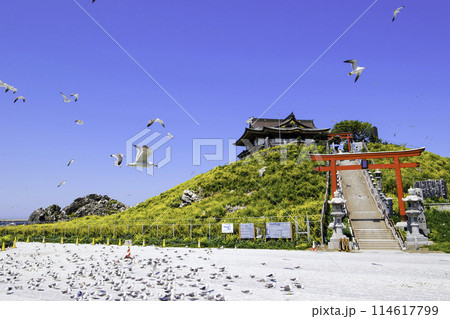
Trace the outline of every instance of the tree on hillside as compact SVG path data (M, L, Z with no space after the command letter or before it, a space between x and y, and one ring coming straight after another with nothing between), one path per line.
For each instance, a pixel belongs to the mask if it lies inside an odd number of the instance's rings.
M354 133L354 141L361 142L359 141L372 142L377 142L381 141L377 137L373 135L373 127L371 123L358 121L359 120L345 120L335 124L331 132L332 133Z

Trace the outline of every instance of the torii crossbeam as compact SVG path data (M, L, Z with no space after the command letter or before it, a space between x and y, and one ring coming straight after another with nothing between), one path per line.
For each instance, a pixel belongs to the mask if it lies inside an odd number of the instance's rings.
M315 167L315 171L330 171L331 173L332 195L337 190L337 179L336 172L340 170L376 169L395 169L397 186L397 191L400 214L403 218L406 216L405 211L405 205L402 200L403 196L403 187L401 173L401 168L419 167L419 163L401 163L399 158L406 157L420 156L425 149L426 148L420 148L411 150L401 151L369 152L365 153L352 153L330 154L312 154L310 156L313 161L330 161L330 166L323 166ZM337 166L335 161L352 160L359 160L380 159L382 158L393 158L393 163L385 164L367 164L364 168L360 165Z

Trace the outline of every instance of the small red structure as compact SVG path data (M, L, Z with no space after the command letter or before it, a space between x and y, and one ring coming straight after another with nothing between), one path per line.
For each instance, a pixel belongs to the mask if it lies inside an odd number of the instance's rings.
M398 203L399 205L400 215L403 219L406 217L405 210L405 205L402 200L403 196L403 187L401 173L401 168L418 167L419 163L401 163L399 158L406 157L420 156L425 149L426 148L421 148L412 150L400 151L373 152L361 153L329 154L314 154L310 155L313 161L330 161L330 166L323 166L315 167L315 171L330 171L331 173L332 195L337 190L337 179L336 172L340 170L376 169L388 169L392 168L395 169L397 186ZM368 159L380 159L383 158L392 158L394 163L384 164L369 164ZM337 166L336 162L344 160L361 160L361 164L359 165Z
M353 133L330 133L326 135L329 141L330 140L334 138L334 137L338 137L342 139L347 139L348 146L348 150L350 153L351 149L351 144L350 139L354 138L353 137Z

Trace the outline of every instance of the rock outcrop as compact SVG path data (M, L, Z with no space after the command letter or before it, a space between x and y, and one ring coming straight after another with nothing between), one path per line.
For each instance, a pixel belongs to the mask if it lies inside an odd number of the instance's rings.
M193 202L197 202L201 200L202 198L202 192L200 188L199 193L199 194L197 194L190 190L185 190L181 198L182 201L179 206L181 208L189 205L193 203Z
M76 218L92 215L96 215L103 216L113 214L128 209L128 206L110 198L105 195L90 194L86 196L75 199L74 202L62 209L57 205L52 205L44 209L40 208L34 211L29 218L29 223L42 223L64 221L70 220Z

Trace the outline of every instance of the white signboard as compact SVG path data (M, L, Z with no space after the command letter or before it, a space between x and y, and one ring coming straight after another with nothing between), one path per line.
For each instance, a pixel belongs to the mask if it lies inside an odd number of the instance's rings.
M131 246L132 245L132 241L130 240L126 240L125 243L126 246Z
M222 233L225 234L229 233L233 233L233 223L225 223L223 224L222 225Z
M292 238L291 223L289 222L274 222L270 223L266 223L266 238Z

